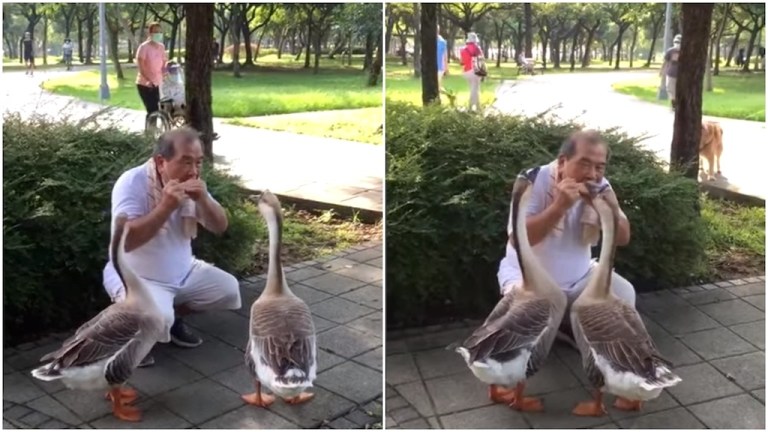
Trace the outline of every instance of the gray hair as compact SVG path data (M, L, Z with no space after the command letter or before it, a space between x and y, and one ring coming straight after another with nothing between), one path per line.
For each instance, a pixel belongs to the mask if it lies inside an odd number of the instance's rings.
M577 146L581 141L589 145L604 145L607 154L606 159L610 158L610 149L608 145L604 140L598 131L589 129L591 130L577 131L571 134L562 144L558 153L558 157L562 156L568 159L572 158L576 153Z
M171 160L175 155L176 143L185 144L189 144L200 140L200 133L193 128L186 126L171 130L164 133L159 137L154 146L153 156L161 155L165 160Z
M479 41L477 34L474 32L469 32L467 35L467 42L478 43Z

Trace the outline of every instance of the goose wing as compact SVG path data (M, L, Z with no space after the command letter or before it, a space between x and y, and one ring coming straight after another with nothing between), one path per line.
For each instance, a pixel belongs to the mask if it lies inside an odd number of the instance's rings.
M602 385L603 377L596 364L595 355L607 360L615 370L634 374L652 382L657 381L656 367L661 364L671 368L671 364L660 356L638 313L628 305L620 301L614 299L606 302L580 307L577 312L573 327L574 335L582 353L586 353L583 360L588 377L595 384Z
M484 324L479 328L462 344L470 353L470 363L479 359L492 358L499 361L507 361L518 355L522 349L528 349L532 352L528 367L528 374L535 373L547 354L548 344L539 343L541 339L546 339L547 333L554 331L549 325L551 321L551 305L549 301L542 298L517 294L504 296L491 313Z
M251 358L251 348L255 347L260 357L259 361L272 370L279 379L291 379L285 375L289 369L298 369L304 373L304 377L295 376L295 380L302 381L310 374L310 368L315 364L315 328L309 308L301 299L291 296L277 298L266 302L256 302L252 308L251 325L251 333L246 354L246 361L249 368L255 372L256 366Z
M122 308L116 307L104 311L97 316L98 320L94 319L78 330L75 335L66 341L60 349L44 356L41 361L52 360L52 369L61 369L86 366L107 358L114 357L107 366L106 376L109 383L116 383L123 382L127 379L134 367L141 359L135 357L144 340L143 336L151 333L152 326L156 325L152 317Z

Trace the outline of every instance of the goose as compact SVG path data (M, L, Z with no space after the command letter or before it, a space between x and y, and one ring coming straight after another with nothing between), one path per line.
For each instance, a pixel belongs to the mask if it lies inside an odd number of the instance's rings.
M592 191L591 197L583 197L594 206L600 216L603 238L598 265L583 292L572 305L570 316L574 337L582 357L583 366L594 389L594 400L579 403L573 410L573 414L583 416L601 416L606 413L602 398L604 392L616 395L615 408L623 410L640 411L643 402L658 397L664 388L673 386L681 382L681 378L671 371L672 365L660 355L636 310L611 292L611 278L616 250L615 235L618 214L603 198L595 197L596 193Z
M255 380L255 393L241 396L246 403L265 408L274 402L275 396L261 392L261 385L265 386L289 404L299 404L310 400L315 395L303 391L314 384L317 369L315 328L310 310L306 303L294 294L288 285L281 262L282 214L280 202L270 191L265 190L258 199L258 208L267 223L269 239L269 260L267 278L265 289L252 305L250 317L250 331L245 354L246 367Z
M40 362L51 361L31 371L32 376L43 381L60 380L68 389L85 390L109 390L106 397L112 401L113 416L125 421L141 421L141 412L129 404L138 398L136 391L123 386L140 362L150 351L156 342L170 342L170 326L166 324L146 285L128 264L125 258L125 244L130 228L125 214L120 214L116 219L111 248L111 259L126 290L125 300L111 305L78 329L72 337L64 341L61 348L42 357Z
M522 289L511 290L498 303L482 325L471 334L456 350L462 357L476 378L489 385L489 398L496 403L508 403L510 407L520 411L543 411L543 405L539 399L523 396L525 381L538 371L548 354L564 315L567 304L566 296L536 258L529 242L524 214L529 201L533 182L538 174L539 167L521 172L514 185L512 205L513 245L516 249L523 280ZM513 391L500 389L499 387L514 387Z

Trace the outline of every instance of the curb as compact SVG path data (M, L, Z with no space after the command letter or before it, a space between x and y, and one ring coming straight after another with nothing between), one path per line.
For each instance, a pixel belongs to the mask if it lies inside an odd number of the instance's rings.
M714 183L706 182L699 182L699 190L707 193L712 197L734 202L739 204L757 207L764 207L766 203L765 199L752 195L745 194L737 190L731 186L721 186Z
M340 204L336 204L295 197L290 196L273 192L278 198L282 204L294 205L296 209L307 211L323 211L332 210L339 215L347 219L351 219L355 217L365 224L375 224L381 222L383 214L381 211L359 208ZM255 194L261 194L262 190L256 190L247 188L241 185L237 186L243 195L247 196Z

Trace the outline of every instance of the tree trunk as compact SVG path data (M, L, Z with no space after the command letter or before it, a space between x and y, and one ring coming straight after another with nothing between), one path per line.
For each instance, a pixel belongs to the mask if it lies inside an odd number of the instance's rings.
M755 42L759 33L761 28L757 22L754 26L750 33L750 37L747 50L745 56L745 61L741 71L747 72L750 71L750 61L755 46Z
M309 70L311 61L311 48L314 35L312 22L310 20L307 26L306 38L305 51L305 55L304 68Z
M738 44L740 40L740 37L742 33L743 29L739 28L737 31L736 35L733 40L732 44L729 51L728 57L726 62L725 67L729 67L731 66L731 62L734 56L734 55L737 51Z
M363 66L363 70L368 70L371 65L373 61L374 55L374 50L377 45L374 39L374 33L369 32L366 36L365 48L365 52Z
M598 20L595 25L588 30L586 42L584 46L584 55L582 59L582 68L586 68L589 66L591 58L590 58L595 34L600 25L600 21Z
M241 4L237 3L232 3L231 6L231 24L230 22L231 41L233 45L232 57L233 71L233 76L236 78L241 78L239 55L240 53L240 39L241 29L240 24L241 18L241 14L240 10Z
M212 140L213 136L213 121L211 87L212 70L213 66L210 60L213 55L212 51L214 26L214 3L185 3L184 7L186 12L186 32L185 67L187 114L190 126L200 132L206 161L213 164Z
M532 7L531 3L524 3L524 10L525 32L525 58L532 58L533 36L532 11Z
M254 66L253 56L253 52L251 44L251 34L249 30L249 25L244 18L241 23L241 27L243 42L245 49L245 60L244 64L248 66Z
M262 30L264 31L261 31L256 45L256 49L253 55L252 64L254 64L257 62L258 58L260 55L260 51L263 38L266 34L266 30Z
M320 21L314 30L315 30L314 45L314 50L315 54L314 59L314 67L313 74L319 74L319 64L321 53L321 47L322 31L321 27L322 23Z
M43 64L46 65L48 64L47 59L47 47L48 25L48 19L47 15L43 17L43 29L42 48L43 60Z
M709 40L706 65L705 64L706 69L705 74L705 85L704 87L706 92L713 92L712 71L712 57L714 49L714 39L710 38Z
M627 28L620 26L618 36L616 42L616 51L614 69L618 71L620 67L621 55L622 41L624 33Z
M383 52L384 50L382 36L379 32L378 34L375 34L377 42L376 43L376 49L375 58L370 68L369 76L368 85L372 87L377 86L381 75L383 64Z
M683 172L686 177L696 180L698 175L699 144L702 126L702 87L707 58L707 52L711 23L711 18L714 4L698 4L682 3L682 10L683 18L682 22L684 38L680 50L678 78L676 89L676 99L677 107L675 117L670 159L671 167Z
M422 99L423 105L440 104L440 99L437 75L437 25L438 5L433 3L421 3L421 33L422 55L421 59L422 65Z
M119 26L115 23L109 23L110 18L108 17L105 19L108 21L106 31L108 37L109 49L109 56L112 61L116 71L117 80L125 80L125 79L119 58Z
M651 63L655 53L655 48L656 42L658 38L658 34L661 20L657 21L654 21L652 25L652 38L647 60L644 66L647 68L651 66Z
M576 55L577 40L579 35L579 31L574 30L574 33L572 39L570 54L570 70L572 73L575 69Z
M82 29L83 25L83 21L78 19L77 26L78 53L80 63L84 63L85 57L84 59L83 38L83 33Z
M169 47L168 45L169 51L168 58L173 60L176 49L176 39L178 31L178 23L171 24L171 35L169 39ZM170 6L175 8L175 5Z
M638 28L637 24L635 24L633 30L633 36L630 48L629 55L629 65L630 69L633 68L633 60L635 55L636 41L637 43Z
M413 3L414 11L414 21L416 24L414 27L414 46L413 61L414 77L418 78L421 77L421 36L419 28L420 18L420 12L419 3Z
M91 12L88 16L86 23L86 40L85 63L87 65L93 65L93 59L92 52L93 54L94 34L94 26L95 28L94 19L94 12Z

